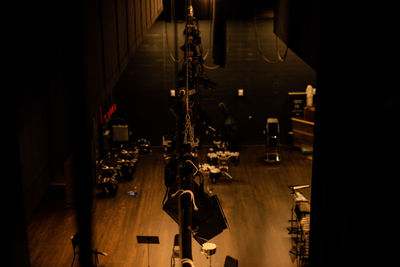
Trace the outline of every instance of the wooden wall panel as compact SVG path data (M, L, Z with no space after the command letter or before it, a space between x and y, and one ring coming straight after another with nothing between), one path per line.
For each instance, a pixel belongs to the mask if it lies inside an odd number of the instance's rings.
M163 10L163 0L158 0L158 11L160 15Z
M84 43L85 65L86 85L88 93L88 97L86 98L93 100L88 103L88 109L90 113L94 113L97 109L99 104L104 100L105 96L104 92L105 80L105 65L103 46L103 27L101 7L101 0L91 0L86 7L85 12L85 37Z
M146 33L147 29L147 21L146 17L147 17L146 9L147 3L146 5L147 0L141 0L141 20L142 36Z
M152 24L151 15L151 0L145 0L146 4L146 27L147 31L151 26Z
M90 13L89 27L87 31L91 37L86 40L87 45L86 49L91 55L88 64L89 68L87 69L91 79L89 79L92 83L89 87L89 97L95 97L101 100L96 102L94 106L101 104L117 82L121 74L129 62L129 58L136 50L143 38L143 36L153 24L162 11L162 0L115 0L111 1L105 0L92 0L92 10L86 11ZM92 14L98 12L98 17ZM96 84L102 82L103 86ZM90 47L95 47L93 52ZM100 49L100 55L96 52ZM102 74L98 69L102 69ZM90 92L92 88L95 92ZM94 68L90 68L91 64ZM96 97L96 94L101 96ZM98 78L96 82L96 75ZM102 86L103 89L99 90Z
M128 25L127 24L128 20L127 15L127 0L115 0L116 2L117 27L118 47L119 55L120 71L121 73L126 66L128 62L129 57L128 42L128 34L127 30Z
M133 54L133 53L136 49L136 30L135 11L135 0L126 0L126 4L127 12L126 10L127 16L127 25L128 43L128 47L129 55Z
M157 14L159 14L159 7L160 5L159 0L155 0L155 9Z
M153 24L156 19L157 18L156 13L157 8L156 3L157 0L151 0L151 21Z
M135 26L136 42L136 46L138 46L142 38L142 27L141 4L141 0L134 0L135 6Z
M110 91L115 84L119 77L118 47L117 36L115 1L103 0L101 6L103 38L105 74L105 87L106 91Z
M86 99L84 111L93 116L99 107L112 92L131 56L152 24L150 15L151 0L87 0L80 4L74 2L62 3L55 2L50 5L47 3L33 4L27 9L24 26L21 35L30 40L30 50L36 53L23 54L25 61L35 65L28 67L27 84L22 90L23 96L19 97L17 125L18 129L18 144L20 148L20 158L21 184L24 196L25 216L31 215L55 177L63 177L65 173L64 163L70 153L74 139L71 137L76 129L76 123L72 116L76 107L71 100L75 98L69 93L75 92L76 88L82 88L81 97ZM83 14L83 21L77 20L78 14ZM50 7L54 12L46 12ZM154 20L158 12L153 13Z

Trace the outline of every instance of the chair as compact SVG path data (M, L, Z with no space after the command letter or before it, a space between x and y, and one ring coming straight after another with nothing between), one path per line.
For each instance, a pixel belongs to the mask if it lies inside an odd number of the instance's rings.
M80 241L80 237L79 233L75 233L72 237L71 235L71 240L73 248L73 260L71 266L72 267L74 264L75 258L77 254L79 254L80 253L76 251L76 249L79 245ZM98 255L106 256L109 255L105 252L97 251L96 247L95 249L92 249L91 252L94 257L94 266L97 266L99 263Z

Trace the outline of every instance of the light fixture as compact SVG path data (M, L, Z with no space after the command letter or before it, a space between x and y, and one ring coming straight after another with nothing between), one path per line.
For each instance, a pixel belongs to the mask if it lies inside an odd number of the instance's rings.
M176 92L175 89L170 89L170 95L171 97L175 97L176 96Z
M238 96L239 96L243 97L244 95L244 89L238 89Z

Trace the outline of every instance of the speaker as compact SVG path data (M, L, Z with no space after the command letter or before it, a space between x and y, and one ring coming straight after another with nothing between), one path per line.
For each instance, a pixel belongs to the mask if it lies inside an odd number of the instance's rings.
M128 125L113 125L112 127L113 137L113 141L121 142L125 142L129 141L129 130Z
M192 217L192 222L193 236L196 241L201 245L219 234L225 229L227 228L227 221L224 214L221 206L217 196L210 196L206 194L201 195L200 190L204 190L195 182L193 192L195 196L196 205L199 209L197 211L193 210ZM178 197L171 198L170 195L168 199L163 206L163 210L179 225L178 210ZM171 190L171 194L177 191L175 190Z
M214 64L224 67L226 62L226 5L226 0L213 0L216 1L215 14L214 30L213 41L213 56Z
M178 161L176 157L177 156L172 156L168 161L168 162L165 167L164 172L164 183L167 188L168 188L176 184L177 174Z
M177 184L178 183L174 183L171 187L169 191L168 198L164 205L163 204L163 209L178 225L179 223L178 208L178 196L172 197L170 196L173 194L178 191ZM197 205L199 209L199 202L201 202L200 187L195 181L193 184L193 193L195 197L196 207ZM185 188L185 186L182 187Z
M238 260L233 258L229 256L226 256L225 260L224 267L238 267Z
M200 203L198 211L194 211L193 216L192 228L195 232L193 236L197 242L201 245L219 234L225 229L227 228L227 221L224 214L219 202L217 195L211 196L205 195L204 199Z

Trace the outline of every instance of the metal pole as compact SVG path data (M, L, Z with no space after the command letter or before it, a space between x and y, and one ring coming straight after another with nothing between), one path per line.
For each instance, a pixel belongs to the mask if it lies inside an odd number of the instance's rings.
M192 259L192 235L191 231L192 221L192 205L191 200L189 195L185 194L180 197L181 201L182 214L181 219L181 235L182 244L181 248L182 254L182 258L188 259ZM193 179L192 175L188 175L187 177L183 177L180 172L179 176L181 188L179 189L192 190L193 184ZM179 126L185 129L188 102L186 101L180 110L180 124ZM186 151L184 151L185 147L180 145L179 165L178 169L183 167L183 157ZM188 18L189 8L191 5L191 1L185 1L185 15L186 27L188 23ZM185 41L186 51L184 52L187 53L188 41L188 32L186 29ZM189 76L187 72L186 77L186 90L185 94L189 92L188 84ZM185 55L186 70L188 70L188 66L190 63L188 59L188 55L186 54ZM191 265L189 263L185 263L181 266L185 267L189 267ZM180 133L180 141L182 141L182 130L178 133ZM189 96L185 95L185 99Z
M178 212L180 231L180 236L181 258L187 258L192 259L191 242L191 236L192 214L192 205L190 197L186 194L178 197ZM184 110L180 109L178 116L176 128L177 130L176 134L177 138L177 150L178 164L177 173L178 189L185 189L192 190L193 177L183 177L181 170L183 163L183 138L182 134L184 122ZM191 266L186 263L182 266Z
M147 246L148 250L147 248L148 252L148 267L150 267L149 260L150 260L149 251L149 243L147 243Z

